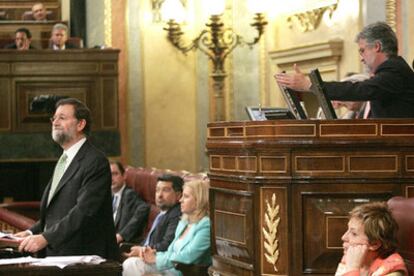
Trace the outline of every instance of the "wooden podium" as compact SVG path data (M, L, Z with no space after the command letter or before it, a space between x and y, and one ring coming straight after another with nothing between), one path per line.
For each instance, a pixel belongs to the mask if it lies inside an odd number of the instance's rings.
M211 186L210 197L213 265L209 269L210 275L333 275L342 255L342 244L341 237L345 231L348 219L347 214L354 206L371 201L384 201L395 195L414 196L414 121L408 120L334 120L330 121L308 120L291 120L248 122L218 122L208 124L207 148L209 157Z

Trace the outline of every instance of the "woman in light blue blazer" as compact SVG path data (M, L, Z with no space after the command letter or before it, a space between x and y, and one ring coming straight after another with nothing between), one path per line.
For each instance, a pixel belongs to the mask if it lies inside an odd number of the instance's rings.
M143 275L147 273L158 273L162 275L181 275L180 272L174 269L174 262L178 262L188 264L194 264L211 265L210 238L210 220L208 216L208 195L209 191L208 182L198 180L185 183L183 189L183 194L180 200L183 216L177 227L174 240L165 252L157 252L149 248L144 251L143 258L128 258L123 264L123 276L138 275Z

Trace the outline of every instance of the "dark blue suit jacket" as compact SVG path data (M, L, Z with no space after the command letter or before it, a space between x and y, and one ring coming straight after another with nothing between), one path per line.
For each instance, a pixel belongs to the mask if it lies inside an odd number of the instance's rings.
M166 214L162 217L161 217L159 222L157 226L154 230L150 238L149 246L157 251L166 251L171 242L173 241L176 229L181 217L181 213L180 204L176 204L175 206L168 210Z

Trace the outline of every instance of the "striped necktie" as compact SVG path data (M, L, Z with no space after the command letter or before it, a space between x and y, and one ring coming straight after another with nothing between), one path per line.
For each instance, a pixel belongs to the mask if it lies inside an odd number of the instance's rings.
M49 205L49 204L62 177L64 173L67 159L67 156L65 152L59 159L57 163L55 168L52 182L48 197L48 200L47 204Z

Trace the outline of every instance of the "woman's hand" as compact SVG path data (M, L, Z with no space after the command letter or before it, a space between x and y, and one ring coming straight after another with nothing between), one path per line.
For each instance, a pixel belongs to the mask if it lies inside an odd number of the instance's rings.
M361 269L368 251L368 245L364 244L356 244L354 245L350 245L346 251L344 258L347 271L357 270Z
M149 247L146 247L143 253L143 258L146 263L150 264L154 264L156 261L156 250Z

